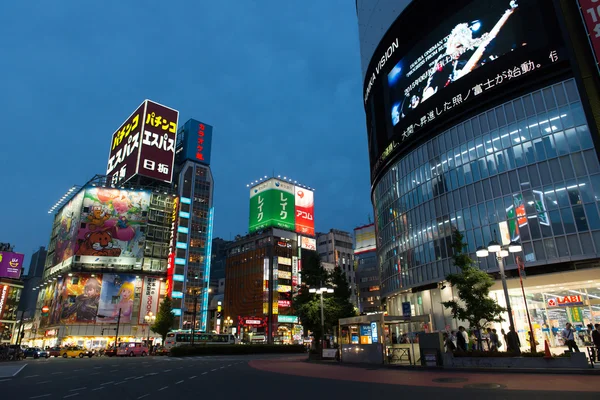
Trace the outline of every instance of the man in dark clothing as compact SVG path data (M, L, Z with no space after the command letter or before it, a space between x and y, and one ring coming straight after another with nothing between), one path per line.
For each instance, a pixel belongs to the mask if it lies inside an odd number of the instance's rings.
M463 326L459 326L459 331L457 335L457 350L466 352L467 350L467 346L465 329Z
M565 328L562 332L562 336L565 341L565 343L568 347L569 352L573 352L573 350L576 352L580 352L580 351L575 341L575 332L573 328L572 327L571 323L567 323Z
M595 324L595 329L592 333L592 340L596 349L596 353L597 359L600 363L600 324Z
M514 326L510 326L509 331L506 336L507 346L507 350L508 352L512 352L517 354L521 354L520 346L521 346L520 340L518 335L515 330Z

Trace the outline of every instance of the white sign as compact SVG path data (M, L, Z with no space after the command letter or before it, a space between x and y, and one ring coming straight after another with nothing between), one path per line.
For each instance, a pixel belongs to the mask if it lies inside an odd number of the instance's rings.
M336 357L337 349L322 349L322 357L325 358L334 358Z
M278 264L290 266L292 265L292 260L291 258L283 257L279 256L277 260Z
M308 237L302 236L301 237L301 248L308 250L311 250L316 251L317 247L316 246L316 239Z
M158 278L146 276L143 283L141 300L139 317L137 322L141 324L146 324L145 317L151 312L156 316L158 309L158 305L160 294L160 281Z

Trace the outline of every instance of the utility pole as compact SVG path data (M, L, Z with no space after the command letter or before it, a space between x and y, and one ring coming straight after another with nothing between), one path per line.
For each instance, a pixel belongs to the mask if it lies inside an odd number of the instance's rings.
M119 308L118 316L117 321L116 331L115 336L115 348L118 347L118 339L120 322L121 314L121 308Z
M195 291L193 292L194 296L194 302L192 318L191 335L191 344L193 347L194 343L194 334L196 318L197 302L198 297L198 293Z

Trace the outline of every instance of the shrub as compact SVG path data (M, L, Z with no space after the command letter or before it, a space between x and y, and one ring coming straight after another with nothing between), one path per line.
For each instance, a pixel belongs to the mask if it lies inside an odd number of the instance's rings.
M205 355L238 355L261 354L290 354L305 353L306 351L304 345L199 345L189 346L178 346L171 349L171 354L169 355L179 357Z

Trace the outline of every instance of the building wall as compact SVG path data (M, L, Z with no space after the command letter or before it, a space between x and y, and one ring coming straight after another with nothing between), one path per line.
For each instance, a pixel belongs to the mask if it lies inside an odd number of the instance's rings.
M354 267L353 240L351 234L346 232L333 229L326 233L317 233L317 250L322 262L330 263L340 268L345 274L349 285L352 292L351 301L354 305L358 306L358 300L356 294L356 279Z
M32 318L35 314L35 309L38 293L33 289L41 284L47 252L45 247L41 247L32 255L27 275L23 276L24 288L19 307L19 311L23 311L24 318Z
M359 309L361 313L381 311L381 301L380 284L379 269L377 263L377 256L376 251L372 251L356 255L355 254L357 266L356 276L357 282L357 289L359 300Z

